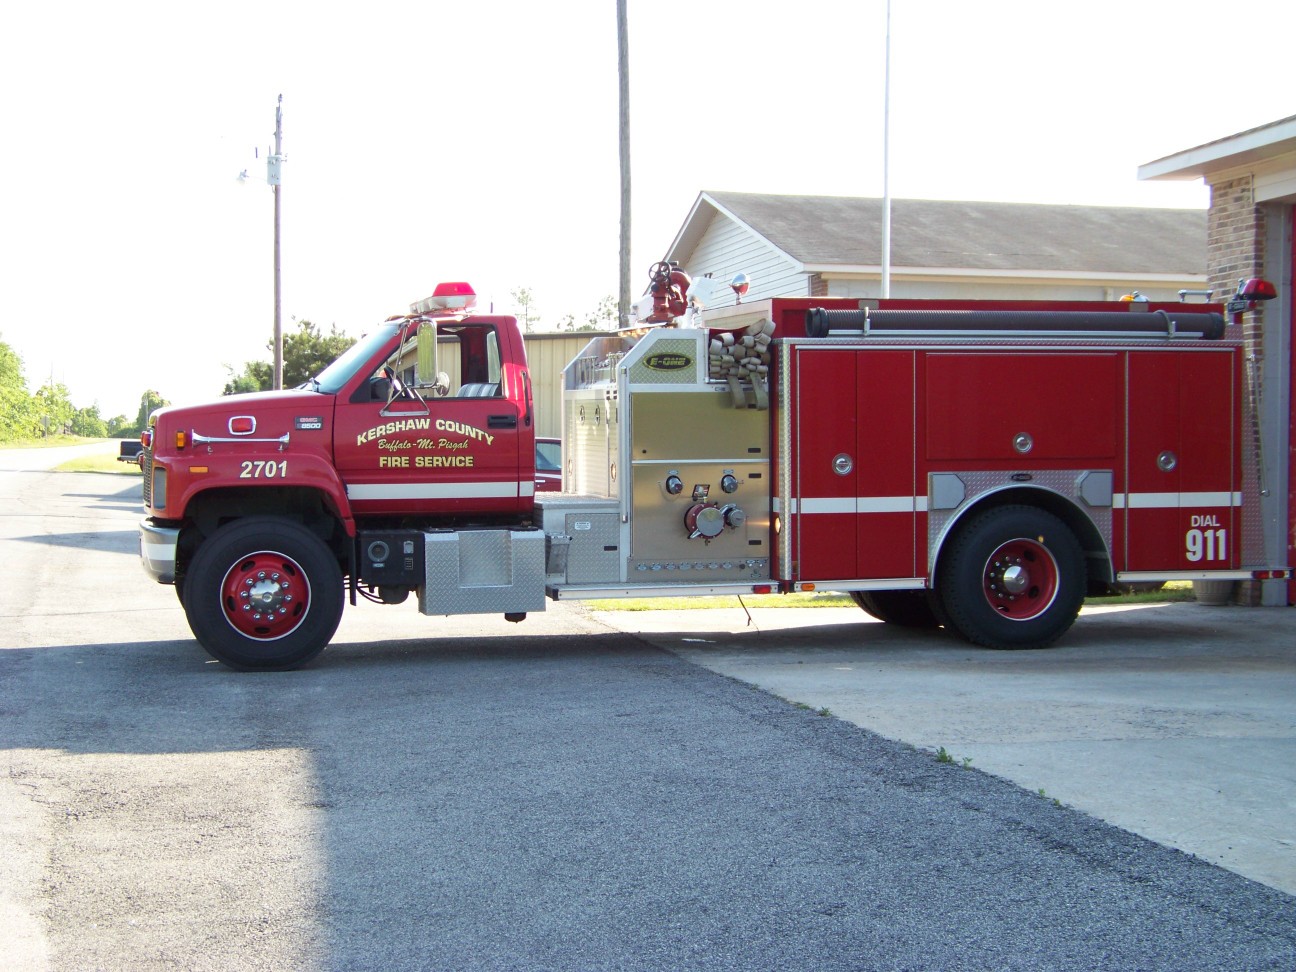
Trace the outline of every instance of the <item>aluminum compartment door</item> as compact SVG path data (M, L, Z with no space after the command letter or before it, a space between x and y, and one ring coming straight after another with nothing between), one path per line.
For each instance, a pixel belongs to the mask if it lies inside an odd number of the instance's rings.
M1128 357L1128 450L1124 502L1125 512L1125 571L1180 571L1233 569L1239 562L1238 510L1240 482L1236 465L1238 417L1234 410L1235 357L1229 352L1131 352Z

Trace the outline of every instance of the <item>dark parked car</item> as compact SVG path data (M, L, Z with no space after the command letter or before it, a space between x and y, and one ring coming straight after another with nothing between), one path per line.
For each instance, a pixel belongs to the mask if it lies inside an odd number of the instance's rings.
M562 491L561 439L536 437L536 491Z
M143 447L142 441L137 440L119 440L119 454L117 458L119 462L130 462L142 466L143 457L142 453Z

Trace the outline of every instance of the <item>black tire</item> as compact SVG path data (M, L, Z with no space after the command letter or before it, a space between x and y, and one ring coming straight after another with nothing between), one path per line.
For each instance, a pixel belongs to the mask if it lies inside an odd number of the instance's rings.
M851 597L866 613L885 623L901 627L928 630L938 628L940 624L930 602L927 590L881 590L849 592Z
M340 620L344 597L343 579L337 560L318 536L296 522L270 517L253 517L235 521L218 530L200 546L184 573L183 602L187 619L196 638L213 657L237 670L287 670L301 666L317 656L329 642Z
M941 559L937 576L937 587L947 624L972 643L995 649L1045 648L1066 633L1077 617L1085 595L1086 583L1084 553L1076 537L1058 517L1030 506L1004 506L977 515L958 530Z

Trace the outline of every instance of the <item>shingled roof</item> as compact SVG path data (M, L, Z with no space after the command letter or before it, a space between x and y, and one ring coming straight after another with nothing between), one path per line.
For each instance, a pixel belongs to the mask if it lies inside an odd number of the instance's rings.
M1207 266L1207 213L1201 210L897 199L892 201L891 263L894 268L952 268L988 271L1058 271L1103 273L1203 274ZM874 198L757 194L703 191L670 251L673 258L686 260L710 223L703 210L710 207L740 222L809 271L877 267L881 261L882 200Z

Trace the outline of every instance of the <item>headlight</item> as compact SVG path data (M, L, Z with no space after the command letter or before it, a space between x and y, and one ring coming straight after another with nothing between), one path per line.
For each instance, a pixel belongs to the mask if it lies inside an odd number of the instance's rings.
M155 463L152 472L151 506L155 509L160 510L165 508L167 499L166 495L167 473L166 467Z

